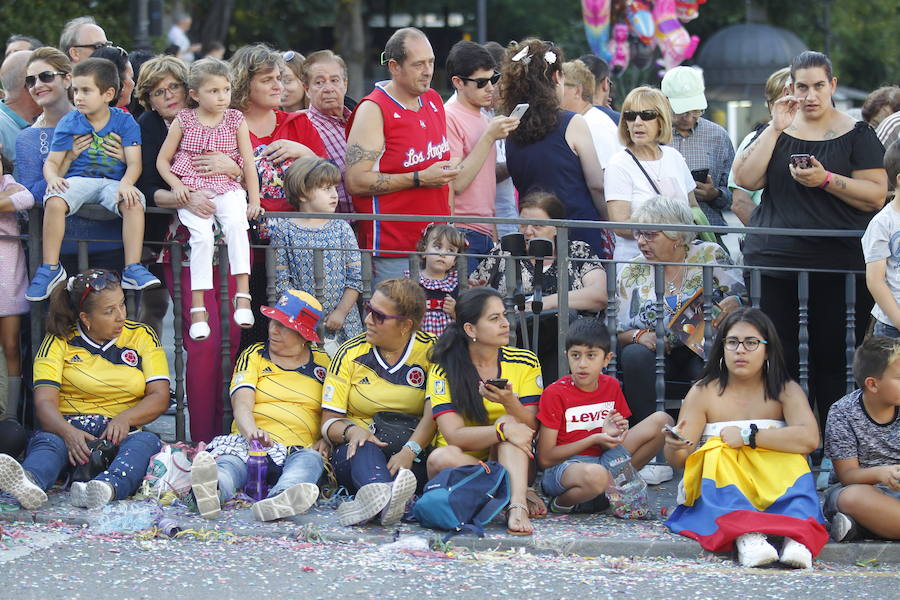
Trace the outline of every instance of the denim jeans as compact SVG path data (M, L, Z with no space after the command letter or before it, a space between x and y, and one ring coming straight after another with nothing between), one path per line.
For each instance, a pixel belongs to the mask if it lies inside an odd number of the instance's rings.
M362 486L371 483L391 483L394 478L390 473L387 464L388 460L381 448L372 443L368 442L358 447L352 459L347 460L346 456L348 445L343 443L335 448L332 455L331 462L338 484L347 489L351 494L355 494ZM417 479L417 489L420 493L427 480L427 473L425 460L413 463L411 470Z
M476 231L472 229L463 228L468 245L468 249L465 249L465 253L481 255L478 257L467 257L467 275L471 275L485 256L489 254L494 245L492 237L482 232Z
M269 489L268 497L275 496L289 487L303 482L316 484L324 471L324 464L321 455L316 451L308 448L304 448L289 454L282 466L276 484ZM218 475L219 499L224 503L234 497L236 493L244 487L247 481L248 469L247 464L238 457L230 455L221 455L216 458L216 463ZM272 468L273 464L270 460L268 467Z
M142 431L133 431L120 443L118 453L108 469L93 479L108 483L114 488L116 501L130 496L137 490L146 474L151 457L161 450L161 442L155 434ZM36 483L44 490L49 489L69 465L67 448L62 438L55 434L44 431L38 431L29 440L25 459L22 465L34 478ZM79 415L67 418L72 426L98 437L103 433L109 420L99 415Z
M883 337L896 338L900 337L900 330L891 325L876 319L873 331L873 335Z

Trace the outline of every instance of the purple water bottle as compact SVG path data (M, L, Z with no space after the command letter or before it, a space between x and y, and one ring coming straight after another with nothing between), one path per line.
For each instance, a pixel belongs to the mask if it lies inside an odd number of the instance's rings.
M267 452L258 441L253 440L250 445L249 454L247 465L248 471L244 492L255 501L259 501L267 497L268 492L267 477Z

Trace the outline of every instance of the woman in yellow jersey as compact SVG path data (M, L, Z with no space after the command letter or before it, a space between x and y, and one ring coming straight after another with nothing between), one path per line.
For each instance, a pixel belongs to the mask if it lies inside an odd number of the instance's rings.
M430 476L444 469L473 464L489 458L499 461L509 471L511 494L508 516L508 532L515 535L528 535L534 532L529 518L544 515L547 509L535 494L530 500L527 496L529 472L532 462L532 441L537 428L536 414L543 386L539 361L532 351L509 347L509 323L505 316L502 295L492 288L480 287L470 289L460 295L456 307L456 320L439 338L432 355L434 365L429 373L426 391L439 431L436 448L427 460ZM533 505L531 511L526 504L530 501Z
M29 441L25 460L21 466L9 456L0 454L0 490L10 493L27 509L35 509L47 500L45 491L54 484L67 466L87 463L91 455L90 442L102 438L118 445L117 455L108 469L90 481L73 483L70 490L71 504L92 509L132 495L142 482L151 457L161 449L158 436L136 429L159 417L167 409L169 397L169 375L166 357L153 330L144 324L126 320L125 301L118 274L104 269L91 269L68 279L67 285L57 287L51 296L47 322L47 334L38 350L34 365L34 402L41 428Z
M238 357L231 385L231 395L234 418L231 434L214 438L206 450L197 454L191 467L192 487L201 515L207 519L218 515L222 503L232 498L247 482L250 443L256 441L266 449L269 480L278 480L268 491L268 497L254 504L251 511L257 520L266 521L292 516L306 511L320 495L317 483L323 472L323 456L327 456L328 447L320 438L321 392L330 360L325 352L312 348L310 342L320 342L315 329L322 316L322 306L311 294L296 290L286 290L273 307L261 307L262 315L269 317L267 342L251 345Z
M405 279L388 279L379 283L371 299L365 306L365 333L350 339L341 346L333 358L324 387L322 405L323 436L335 446L332 462L338 482L356 496L354 500L342 503L337 512L341 525L361 523L378 515L382 525L388 525L400 519L418 484L425 485L426 469L418 454L431 443L436 429L429 411L425 411L425 379L431 365L429 355L435 340L433 335L418 331L425 309L425 295L418 283ZM419 419L404 446L390 448L370 428L378 412L401 413Z

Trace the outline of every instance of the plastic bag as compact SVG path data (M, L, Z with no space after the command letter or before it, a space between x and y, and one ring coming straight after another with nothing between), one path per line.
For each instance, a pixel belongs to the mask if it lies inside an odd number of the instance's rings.
M133 502L124 501L106 505L97 523L90 528L92 532L102 534L137 531L153 527L161 517L162 511L156 503L146 502Z
M148 495L159 497L168 492L172 492L179 496L186 494L191 490L191 478L190 474L192 458L196 451L182 443L172 445L166 443L160 452L153 456L150 461L145 479L148 484L147 491Z
M646 484L631 464L631 455L624 447L618 446L604 452L601 458L601 463L610 472L611 482L606 493L612 513L617 517L625 519L649 519L651 514Z

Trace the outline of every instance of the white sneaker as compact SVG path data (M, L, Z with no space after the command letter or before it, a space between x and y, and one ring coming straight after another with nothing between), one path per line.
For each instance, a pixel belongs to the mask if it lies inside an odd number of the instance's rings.
M856 540L859 536L859 529L854 519L843 513L837 512L831 520L830 536L834 541L838 542Z
M400 469L395 479L392 484L391 496L389 502L382 512L380 519L381 525L386 526L398 522L404 514L407 504L415 492L417 484L416 476L409 469Z
M87 482L73 482L70 489L70 501L73 506L91 509L103 507L113 499L114 493L113 487L108 483L96 480L92 480Z
M639 471L639 474L644 481L649 485L656 485L673 479L674 475L673 469L667 465L647 465Z
M778 560L784 565L800 569L809 569L812 565L812 558L811 551L805 546L799 542L791 538L786 537Z
M6 454L0 454L0 490L8 493L15 497L22 507L28 510L36 509L47 501L46 493L29 479L22 467L14 458Z
M764 534L756 532L740 535L736 541L739 563L745 567L759 567L773 563L779 559L777 550L768 542Z
M207 451L201 451L194 457L191 468L191 486L200 513L203 518L210 519L215 518L220 512L221 507L218 492L218 470L214 459Z
M343 502L337 509L338 523L343 526L353 525L367 521L381 512L388 504L391 498L392 485L384 483L371 483L363 486L358 490L353 500Z
M260 521L270 521L303 513L315 503L319 495L319 489L314 483L301 483L289 487L277 495L264 499L253 504L252 511L254 518Z

